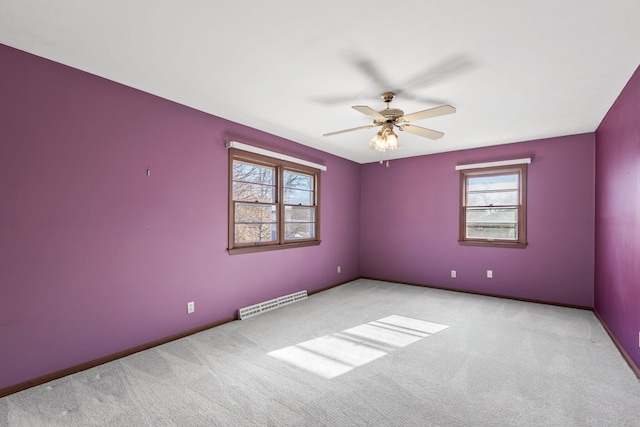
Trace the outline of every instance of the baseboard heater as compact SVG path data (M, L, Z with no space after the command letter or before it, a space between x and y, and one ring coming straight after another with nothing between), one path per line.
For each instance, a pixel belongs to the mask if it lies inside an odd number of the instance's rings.
M240 320L255 316L262 313L293 303L308 297L306 289L295 293L294 293L276 298L253 305L241 308L238 311L238 316Z

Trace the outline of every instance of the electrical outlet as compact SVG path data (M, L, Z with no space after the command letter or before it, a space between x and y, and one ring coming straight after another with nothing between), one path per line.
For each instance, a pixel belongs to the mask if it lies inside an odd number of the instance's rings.
M451 270L451 278L456 278L457 276L456 270Z
M337 266L337 273L341 273L341 266Z
M190 314L194 312L195 310L195 306L193 300L192 302L188 302L187 307L187 313Z
M493 271L491 270L487 270L487 278L493 278Z

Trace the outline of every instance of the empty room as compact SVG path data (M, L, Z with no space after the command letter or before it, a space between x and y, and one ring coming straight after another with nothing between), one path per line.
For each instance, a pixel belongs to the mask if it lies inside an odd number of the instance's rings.
M253 425L500 426L640 426L640 26L640 2L631 0L555 1L344 1L86 2L0 1L0 426L249 426Z

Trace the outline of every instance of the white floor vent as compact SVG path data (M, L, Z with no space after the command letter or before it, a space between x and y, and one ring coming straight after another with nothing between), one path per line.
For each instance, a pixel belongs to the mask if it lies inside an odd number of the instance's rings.
M239 315L239 319L245 319L259 314L268 311L275 309L282 306L287 305L308 297L306 289L298 292L273 299L249 306L238 309Z

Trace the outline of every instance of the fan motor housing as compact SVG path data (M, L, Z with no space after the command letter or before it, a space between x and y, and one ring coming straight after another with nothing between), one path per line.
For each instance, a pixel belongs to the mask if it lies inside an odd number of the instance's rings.
M375 125L380 125L386 123L394 123L399 118L403 116L404 114L403 110L398 109L394 108L389 108L378 111L380 114L386 117L386 121L378 120L374 120Z

